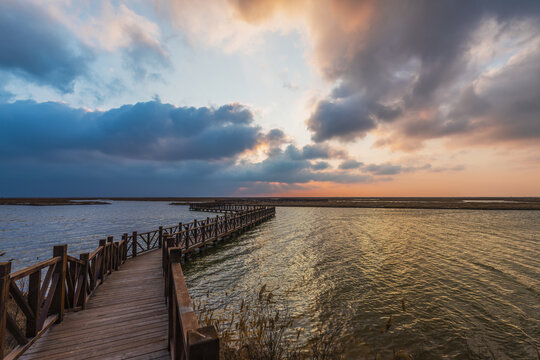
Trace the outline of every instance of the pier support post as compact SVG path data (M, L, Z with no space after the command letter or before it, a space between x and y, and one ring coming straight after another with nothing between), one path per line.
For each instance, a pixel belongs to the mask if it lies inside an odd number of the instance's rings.
M159 226L158 233L158 244L159 248L162 248L163 242L163 226Z

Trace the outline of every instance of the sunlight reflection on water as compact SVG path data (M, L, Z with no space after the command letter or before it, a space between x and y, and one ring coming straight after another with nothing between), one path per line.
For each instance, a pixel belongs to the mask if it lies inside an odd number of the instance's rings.
M184 266L190 290L195 298L204 299L212 306L239 301L264 284L279 294L293 314L307 319L301 326L309 328L310 324L330 322L345 323L355 341L347 354L355 359L368 351L377 352L385 358L391 357L393 350L406 349L418 358L448 358L464 359L488 356L489 352L512 358L534 358L536 353L531 341L540 342L540 212L508 211L422 210L294 208L278 208L276 217L234 240L207 251L204 256L195 258ZM394 327L384 335L380 331L392 314ZM402 310L401 299L406 302L406 311Z

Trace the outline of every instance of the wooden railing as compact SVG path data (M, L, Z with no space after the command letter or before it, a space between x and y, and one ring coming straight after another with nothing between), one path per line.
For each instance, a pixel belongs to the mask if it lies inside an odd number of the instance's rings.
M52 324L62 322L65 311L77 311L85 309L88 300L98 286L104 282L109 274L118 269L127 259L127 242L125 238L118 242L114 242L112 236L99 241L99 246L91 253L83 253L77 258L67 254L67 245L54 246L52 258L13 273L11 273L11 262L0 262L0 359L16 359L34 343ZM7 344L8 334L15 345Z
M235 212L253 210L260 208L265 208L264 206L250 205L242 205L234 203L227 202L221 201L216 201L212 202L190 203L189 205L189 209L195 211L218 212L224 213L229 212Z
M212 326L203 327L199 326L185 282L180 262L184 255L211 242L217 241L238 232L243 231L275 215L275 207L251 207L246 210L225 210L236 212L232 215L218 216L214 218L209 218L205 221L194 222L187 224L179 224L179 231L164 235L163 250L163 268L165 276L165 293L167 297L169 326L169 347L172 359L205 360L219 360L219 341L216 329Z
M167 278L166 283L166 290L168 309L168 344L171 355L171 359L208 360L215 360L219 359L219 340L217 332L214 326L200 327L187 289L180 262L183 254L183 249L176 247L169 247L167 253L168 270L166 274ZM174 240L172 237L169 239L171 246Z
M67 254L67 245L54 246L52 258L11 273L11 262L0 262L0 359L16 359L21 355L52 325L63 320L65 312L84 310L90 297L99 286L130 257L161 248L165 249L163 240L168 237L170 246L163 253L163 267L169 304L174 304L175 313L170 323L178 325L175 329L198 329L181 323L185 317L182 303L186 304L186 298L178 298L179 294L187 294L180 265L174 261L169 261L169 248L178 248L171 258L193 251L199 247L247 228L274 215L275 207L252 207L248 210L227 210L235 213L185 224L179 224L143 233L124 234L121 241L115 242L112 236L99 241L99 245L92 253L83 253L77 258ZM184 338L191 344L201 343L193 339L198 334L208 334L204 332L193 333L191 340ZM172 331L174 341L179 341L178 332ZM7 338L16 344L7 349ZM176 354L180 348L175 345L170 349ZM194 344L191 354L199 353Z

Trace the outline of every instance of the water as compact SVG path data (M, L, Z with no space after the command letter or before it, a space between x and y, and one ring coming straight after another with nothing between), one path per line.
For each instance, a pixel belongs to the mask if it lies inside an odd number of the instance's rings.
M190 212L186 206L170 206L168 202L122 201L116 201L109 205L34 206L0 206L0 253L5 251L2 261L13 259L12 269L17 269L51 257L53 245L68 244L68 253L76 255L82 252L93 251L98 245L98 240L111 235L115 237L115 241L119 241L123 233L130 233L134 231L143 232L157 229L160 225L165 226L173 225L179 222L191 222L197 215L199 219L206 219L208 214Z
M492 354L497 359L537 359L536 346L540 346L540 212L528 211L409 210L372 209L278 208L276 217L229 241L207 251L184 265L184 271L192 297L218 307L226 303L235 303L250 295L263 284L267 285L308 331L321 323L344 323L349 336L356 340L347 349L348 358L360 358L366 354L378 354L383 358L391 358L393 350L405 349L416 358L435 359L490 359ZM150 230L162 225L206 217L206 213L190 213L186 207L149 202L117 202L107 206L28 207L0 207L0 247L21 264L38 256L50 257L52 244L67 242L71 253L95 248L97 239L109 234ZM391 314L394 324L386 334L381 331ZM401 299L405 300L406 310L402 309Z

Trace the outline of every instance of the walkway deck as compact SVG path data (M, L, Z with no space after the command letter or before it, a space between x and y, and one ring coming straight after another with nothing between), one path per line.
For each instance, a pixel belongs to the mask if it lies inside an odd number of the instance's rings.
M79 312L67 313L62 323L54 326L26 351L20 359L170 359L170 354L167 348L167 308L163 292L164 286L160 251L153 251L129 260L117 271L110 274L108 279L98 288L88 302L87 309Z

